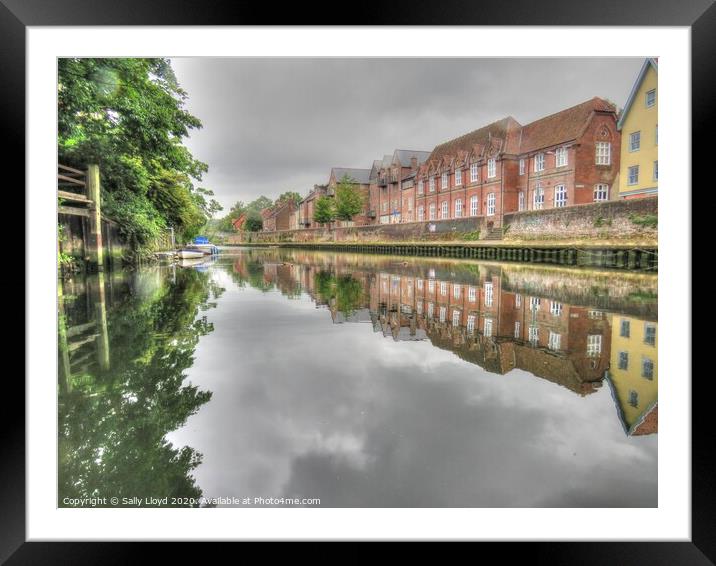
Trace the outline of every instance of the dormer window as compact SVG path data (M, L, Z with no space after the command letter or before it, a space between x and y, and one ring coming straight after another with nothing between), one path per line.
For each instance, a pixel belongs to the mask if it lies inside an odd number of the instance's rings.
M470 166L470 179L471 183L475 183L479 180L479 176L478 165L477 163L472 163Z

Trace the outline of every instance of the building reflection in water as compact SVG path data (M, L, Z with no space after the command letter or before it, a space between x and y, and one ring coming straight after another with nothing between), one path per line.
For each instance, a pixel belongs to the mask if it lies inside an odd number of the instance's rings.
M656 278L626 274L615 281L608 273L464 262L414 260L353 254L331 254L280 250L274 254L263 252L240 254L233 263L232 271L238 281L263 289L277 288L290 297L306 291L318 307L328 308L334 324L364 323L377 333L397 341L427 340L435 347L447 350L491 373L504 374L518 368L584 396L593 393L607 380L615 402L615 409L627 435L656 434L658 426L657 377L657 321Z

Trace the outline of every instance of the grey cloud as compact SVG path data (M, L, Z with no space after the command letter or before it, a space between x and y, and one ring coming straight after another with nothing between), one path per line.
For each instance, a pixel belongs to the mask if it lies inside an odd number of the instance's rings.
M435 145L510 114L522 124L598 95L623 106L642 60L630 58L495 59L391 59L387 58L359 59L289 59L179 58L171 60L180 83L188 93L188 109L203 121L203 129L193 132L187 143L196 156L211 167L202 184L214 190L225 208L239 200L249 201L261 194L274 198L287 189L305 193L314 183L326 183L331 166L369 168L373 160L397 148L431 150Z

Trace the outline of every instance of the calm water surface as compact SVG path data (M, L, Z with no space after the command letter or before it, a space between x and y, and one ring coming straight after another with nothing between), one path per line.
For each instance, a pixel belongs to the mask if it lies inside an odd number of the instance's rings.
M69 279L60 284L59 371L59 506L71 505L71 498L117 497L121 505L264 505L253 498L317 499L326 507L653 507L657 505L657 276L493 263L272 249L232 249L212 263L151 267Z

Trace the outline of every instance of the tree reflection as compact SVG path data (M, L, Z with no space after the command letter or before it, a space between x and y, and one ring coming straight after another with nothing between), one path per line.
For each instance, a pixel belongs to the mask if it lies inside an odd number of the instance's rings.
M182 426L190 416L211 399L211 393L185 382L186 370L193 365L195 348L200 338L213 330L213 325L199 312L211 306L210 300L218 298L223 290L210 279L209 274L187 269L172 274L155 270L133 275L128 292L107 310L107 329L109 336L109 364L91 364L83 369L74 369L69 376L70 387L59 386L59 506L65 498L118 497L122 507L122 498L168 497L170 506L172 497L197 498L202 494L191 473L201 463L201 454L190 447L176 447L166 440L166 435ZM68 328L60 328L60 334L67 334ZM62 316L61 325L69 318Z

